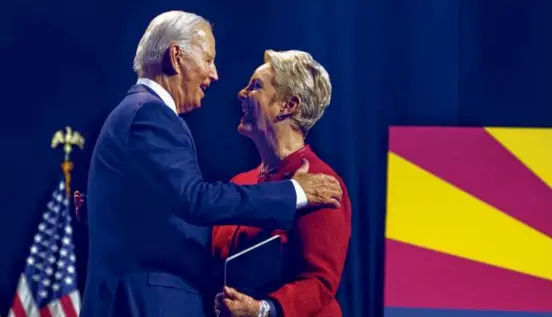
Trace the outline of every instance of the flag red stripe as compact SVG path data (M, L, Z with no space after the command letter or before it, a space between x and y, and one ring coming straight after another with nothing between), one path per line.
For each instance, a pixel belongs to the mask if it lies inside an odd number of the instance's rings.
M11 308L14 316L17 317L27 317L27 315L24 308L20 298L19 295L20 294L16 294L13 301L12 306Z
M65 313L66 317L77 317L77 313L74 306L69 294L60 299L61 304Z
M40 317L52 317L52 315L50 311L48 306L46 306L40 309Z

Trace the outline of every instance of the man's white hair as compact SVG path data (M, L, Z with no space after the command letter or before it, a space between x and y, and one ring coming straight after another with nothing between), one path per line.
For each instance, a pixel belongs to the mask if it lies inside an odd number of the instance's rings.
M138 45L133 64L133 68L139 77L157 75L161 73L163 60L168 49L171 43L176 43L183 51L189 51L193 48L191 43L195 36L199 34L201 29L205 27L212 28L207 20L202 17L195 14L182 11L169 11L159 15L152 20L147 28Z
M278 52L271 50L266 50L264 56L264 62L270 64L274 72L274 85L278 93L278 97L283 98L294 96L300 97L301 103L300 108L297 114L291 117L295 124L303 133L306 137L307 133L322 116L325 110L329 105L331 99L332 87L329 75L323 66L313 59L310 54L302 51L293 50Z

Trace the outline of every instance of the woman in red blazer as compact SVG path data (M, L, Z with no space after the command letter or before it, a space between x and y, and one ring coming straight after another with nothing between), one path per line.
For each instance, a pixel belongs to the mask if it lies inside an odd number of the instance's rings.
M310 172L332 175L340 180L343 191L341 207L337 209L318 209L299 217L290 231L286 232L277 231L267 232L263 229L245 226L215 226L212 235L213 255L222 260L275 234L281 235L289 253L284 269L286 282L278 289L262 298L255 299L228 288L215 299L215 310L238 317L276 316L281 317L339 317L343 315L335 297L342 273L351 232L351 207L345 184L331 168L317 156L305 142L305 135L320 118L329 104L331 95L331 84L327 71L307 53L299 51L273 52L265 51L264 64L255 71L248 85L240 91L239 98L242 102L243 117L238 127L239 132L253 140L262 159L262 164L253 170L236 175L231 181L240 184L251 184L288 178L299 169L304 161L308 162Z
M324 208L310 211L297 218L293 228L286 232L279 231L267 232L263 229L245 226L215 226L212 232L212 250L215 257L222 261L231 255L249 247L275 234L281 235L288 255L284 263L284 285L262 298L254 298L227 288L215 298L215 310L220 316L228 315L236 317L342 317L342 312L335 297L342 273L351 232L351 207L345 184L331 168L317 156L305 142L305 135L321 117L329 104L331 95L331 84L327 71L307 53L298 51L275 52L270 50L265 52L265 63L255 71L247 87L240 91L239 98L242 102L243 117L238 127L239 132L253 140L262 159L262 164L253 170L236 175L231 181L240 184L252 184L289 178L300 168L307 168L311 172L335 176L341 183L343 194L340 208ZM76 207L84 206L84 197L77 192L74 197Z

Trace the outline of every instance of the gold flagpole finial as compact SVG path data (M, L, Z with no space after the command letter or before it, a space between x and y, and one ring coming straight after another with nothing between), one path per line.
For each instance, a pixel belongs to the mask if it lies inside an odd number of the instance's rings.
M65 179L65 185L66 193L68 197L71 195L71 189L70 185L71 179L71 172L74 164L70 160L70 155L73 149L73 146L78 146L82 150L84 147L85 140L79 132L72 129L72 128L68 126L65 128L65 132L61 130L56 131L53 136L51 142L51 147L54 149L62 145L64 153L64 161L61 166L64 173Z

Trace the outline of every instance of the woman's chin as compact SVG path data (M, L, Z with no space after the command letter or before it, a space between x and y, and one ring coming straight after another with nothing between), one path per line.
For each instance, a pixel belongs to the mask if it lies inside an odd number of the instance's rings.
M251 137L253 132L253 125L251 122L247 122L242 118L237 128L237 131L241 134L245 136Z

